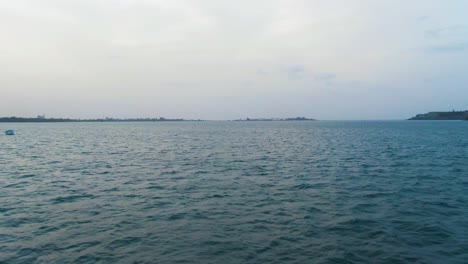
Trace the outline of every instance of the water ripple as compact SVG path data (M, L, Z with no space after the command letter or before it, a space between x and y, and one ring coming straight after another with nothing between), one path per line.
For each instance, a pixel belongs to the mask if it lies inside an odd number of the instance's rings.
M468 258L468 162L468 122L205 122L187 123L12 124L18 133L16 137L0 137L0 242L0 263L312 263L465 263Z

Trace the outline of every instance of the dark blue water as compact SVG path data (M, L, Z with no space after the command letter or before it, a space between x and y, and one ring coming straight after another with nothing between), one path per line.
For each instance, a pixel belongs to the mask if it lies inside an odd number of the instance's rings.
M237 122L129 123L11 124L0 124L1 131L11 128L16 130L16 136L0 135L0 263L468 263L468 122L395 121L391 122Z

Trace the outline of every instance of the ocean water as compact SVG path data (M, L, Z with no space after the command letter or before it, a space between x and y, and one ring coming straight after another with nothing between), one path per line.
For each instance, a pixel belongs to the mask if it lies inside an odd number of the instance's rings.
M320 122L207 122L0 124L0 130L15 129L16 136L0 135L0 263L371 263L468 263L468 122L446 121Z

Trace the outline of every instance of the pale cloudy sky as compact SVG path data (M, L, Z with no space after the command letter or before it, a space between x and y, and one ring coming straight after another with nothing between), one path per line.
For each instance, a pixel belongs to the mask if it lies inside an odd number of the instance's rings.
M199 0L0 0L0 116L35 116L39 114L56 117L90 118L99 117L174 117L212 119L230 119L250 117L278 117L303 116L321 119L401 119L432 110L468 109L468 0L251 0L247 1Z

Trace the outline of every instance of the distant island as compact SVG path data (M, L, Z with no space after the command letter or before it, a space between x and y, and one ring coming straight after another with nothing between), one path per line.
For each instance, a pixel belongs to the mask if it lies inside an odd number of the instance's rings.
M161 117L159 118L132 118L124 119L114 118L92 119L81 119L59 118L47 118L44 116L39 116L35 118L19 117L0 117L0 122L6 123L7 122L30 123L48 123L71 122L156 122L179 121L202 121L200 120L173 119Z
M315 121L317 120L303 117L296 117L294 118L255 118L251 119L251 118L241 119L233 120L236 121Z
M468 110L462 111L458 111L452 110L454 111L446 112L431 112L424 114L419 114L407 120L468 120Z

